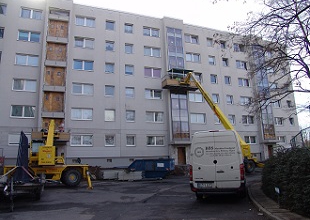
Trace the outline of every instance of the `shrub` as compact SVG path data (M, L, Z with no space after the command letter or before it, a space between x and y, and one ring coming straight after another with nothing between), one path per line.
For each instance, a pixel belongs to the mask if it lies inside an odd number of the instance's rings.
M262 174L262 189L265 194L269 197L276 201L279 199L280 206L302 215L310 217L310 150L307 148L295 148L291 149L288 149L277 152L277 154L266 161ZM275 191L275 187L277 187L280 189L280 193L279 197Z

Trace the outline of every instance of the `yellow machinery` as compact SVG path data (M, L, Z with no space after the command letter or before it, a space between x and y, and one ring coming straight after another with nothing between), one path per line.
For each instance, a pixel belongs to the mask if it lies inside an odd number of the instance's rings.
M32 140L29 152L28 165L29 170L36 176L45 175L47 180L60 181L67 186L72 187L78 186L82 179L87 179L89 189L92 189L92 186L90 178L89 167L87 164L75 164L69 165L65 164L64 155L57 156L57 149L54 145L54 140L68 141L70 136L69 133L61 132L55 132L55 123L53 119L50 122L49 128L47 132L42 131L40 132L32 132ZM4 166L4 173L6 173L10 170L16 166ZM41 142L36 142L33 140L41 140ZM42 142L43 139L46 142Z
M233 126L230 122L229 120L221 110L217 104L215 104L210 96L205 90L197 79L193 76L193 72L188 72L185 78L184 78L179 81L180 85L191 85L191 79L199 90L210 107L217 116L223 125L225 129L230 130L235 130ZM252 153L251 152L250 145L245 142L237 132L237 134L239 139L243 154L246 171L246 172L250 173L254 171L256 166L261 167L263 167L263 164L258 162L257 158L253 157Z

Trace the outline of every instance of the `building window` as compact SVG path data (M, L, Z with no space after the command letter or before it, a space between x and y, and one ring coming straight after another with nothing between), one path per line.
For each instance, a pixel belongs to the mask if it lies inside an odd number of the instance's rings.
M234 42L233 48L234 46L234 51L237 52L245 52L245 46L241 44L235 43Z
M16 91L22 91L35 92L36 90L36 80L19 79L13 79L13 90Z
M216 65L215 58L215 56L209 56L208 59L209 64L212 65Z
M203 97L201 93L191 92L189 92L189 101L194 102L199 102L199 103L203 102Z
M191 113L190 116L191 123L204 124L206 123L206 117L205 113Z
M90 38L76 37L75 38L75 47L85 48L92 49L94 48L94 39Z
M244 61L237 60L236 62L236 66L238 69L242 69L247 70L247 63Z
M160 48L146 47L145 45L144 50L144 55L147 56L156 57L160 57Z
M251 97L249 97L241 96L240 99L240 105L250 105L251 103Z
M162 92L161 90L149 89L145 89L145 98L148 99L162 99Z
M114 51L114 42L112 41L106 41L106 48L105 46L106 50L107 51Z
M28 18L37 20L41 20L42 16L42 12L41 10L37 10L31 9L22 8L21 11L21 17L24 18Z
M115 67L114 63L105 63L105 72L108 73L114 73L114 65Z
M72 83L72 92L73 94L82 95L93 95L94 89L94 88L93 84L74 83Z
M211 38L207 38L207 46L209 47L213 47L213 39Z
M125 75L133 75L134 73L134 66L132 65L125 65Z
M133 44L127 44L126 42L125 47L125 53L128 54L133 54Z
M210 75L211 81L212 84L217 84L218 83L217 76L217 75L212 74Z
M294 125L295 123L294 122L294 118L290 117L289 120L290 125Z
M251 144L255 144L256 142L256 136L244 136L244 139L246 143Z
M39 56L33 55L20 54L16 54L15 63L15 64L19 65L32 66L38 66L39 64Z
M234 125L235 123L235 115L229 114L228 113L228 118L231 124Z
M147 146L164 146L164 137L162 136L147 136Z
M126 146L135 146L135 135L126 135Z
M198 63L200 62L200 54L192 53L186 53L186 61Z
M231 95L226 95L226 103L230 105L234 104L233 103L233 96Z
M281 100L276 100L272 101L272 104L274 108L281 108Z
M94 18L90 18L86 17L76 16L76 25L79 26L91 27L95 27L95 20Z
M126 98L134 98L134 94L135 96L134 91L134 87L126 87L125 90L125 94Z
M212 99L214 103L219 103L219 94L212 94Z
M109 146L110 147L115 146L115 135L105 135L105 146Z
M6 11L7 5L5 4L0 3L0 14L6 15Z
M159 29L147 27L143 27L143 35L146 36L159 37Z
M229 66L228 59L229 58L222 58L222 64L224 67L228 67Z
M80 70L93 71L93 65L94 61L78 60L74 60L73 63L73 69L76 70Z
M284 136L277 136L277 140L279 140L279 142L286 143L286 137Z
M187 43L198 44L198 36L196 35L185 34L184 36L185 38L185 42Z
M148 67L144 67L144 75L145 77L156 78L161 78L161 69L159 68Z
M217 115L215 113L214 116L214 123L217 124L221 124L221 122Z
M283 118L281 117L276 117L274 118L275 124L276 125L283 125Z
M22 31L20 30L18 34L18 40L23 41L35 42L39 42L40 40L40 33L27 31Z
M24 106L16 105L12 105L11 108L11 117L28 118L34 118L35 116L35 107L33 106Z
M293 106L292 101L290 100L285 101L287 102L287 106L288 108L292 108Z
M71 119L74 120L92 120L93 118L93 110L91 109L84 109L76 108L72 108L71 111Z
M238 78L238 85L244 87L250 87L249 79L242 78Z
M224 76L224 80L226 85L231 85L231 77L229 76Z
M109 85L105 85L105 96L109 96L113 97L114 95L115 90L115 86Z
M76 146L91 147L93 144L93 135L71 135L71 141L70 145L72 146Z
M115 22L113 21L106 21L106 30L114 30L115 28Z
M2 27L0 27L0 38L1 40L4 36L4 28Z
M248 115L242 115L242 124L254 124L254 116Z
M226 49L226 42L224 41L220 41L220 45L221 49Z
M105 118L105 121L115 121L115 110L105 110L104 114Z
M146 121L149 122L163 122L163 112L148 112L147 110L146 115Z
M126 121L129 122L134 122L135 120L135 111L133 110L126 110Z
M124 26L124 32L127 33L133 33L133 24L125 23Z

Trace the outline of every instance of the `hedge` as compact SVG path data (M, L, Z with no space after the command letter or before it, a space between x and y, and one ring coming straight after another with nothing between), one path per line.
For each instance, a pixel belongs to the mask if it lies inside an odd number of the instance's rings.
M281 208L287 209L304 216L310 217L310 149L306 148L293 148L279 151L276 155L267 160L263 169L262 174L262 190L266 195L279 203ZM275 192L275 187L278 187L280 191L279 195Z

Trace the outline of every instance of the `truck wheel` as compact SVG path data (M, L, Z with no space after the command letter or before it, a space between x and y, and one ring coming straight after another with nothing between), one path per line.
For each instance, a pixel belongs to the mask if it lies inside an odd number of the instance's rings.
M65 171L64 172L62 178L63 182L66 186L73 187L75 187L79 185L81 181L82 176L80 172L78 170L74 169L69 169Z
M245 164L245 169L246 173L250 173L254 172L256 166L254 161L252 160L247 160L247 162Z

